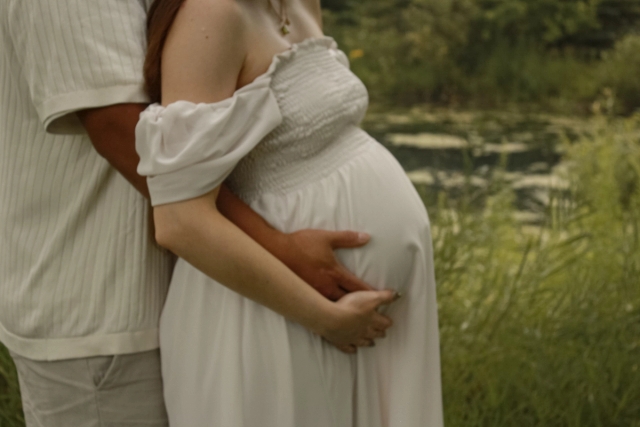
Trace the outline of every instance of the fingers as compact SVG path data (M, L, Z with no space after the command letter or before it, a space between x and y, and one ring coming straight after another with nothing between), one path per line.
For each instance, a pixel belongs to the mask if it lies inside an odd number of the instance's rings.
M347 294L347 291L340 286L338 281L329 275L323 276L319 275L315 277L316 281L309 281L308 283L321 294L326 298L332 301L336 301L340 299Z
M369 242L370 238L370 235L366 233L350 231L332 231L328 233L330 243L333 249L342 248L354 248L362 246Z
M394 303L402 297L402 293L396 292L394 292L392 297L390 301L385 297L383 298L383 302L379 304L376 308L376 311L380 312L385 313L385 311L388 307L389 306Z
M360 347L371 347L375 346L375 340L380 338L384 338L386 336L386 332L384 330L373 328L375 327L369 327L364 337L355 341L355 346Z
M381 329L376 329L372 327L373 328L369 328L367 335L367 338L375 340L375 339L382 338L386 337L386 331Z
M398 299L400 294L396 292L391 290L386 289L388 290L383 290L378 292L378 299L377 301L378 305L388 304L392 302L393 302Z
M332 289L325 292L321 292L325 297L332 301L337 301L347 294L347 292L339 287L340 286L333 286Z
M383 329L378 329L373 327L369 327L365 336L365 337L357 341L356 340L356 345L360 347L371 347L375 346L375 340L386 337L386 331Z
M364 291L375 290L375 289L366 283L350 272L345 268L341 266L338 270L335 279L346 292Z
M355 354L357 351L357 347L354 345L344 345L332 344L341 351L348 354Z
M398 300L402 295L402 294L396 292L391 290L384 290L380 291L376 291L367 293L372 296L369 302L369 308L376 310L381 306L390 304Z
M376 330L379 330L384 331L390 327L392 326L393 322L390 318L386 316L379 313L375 313L371 321L371 327Z

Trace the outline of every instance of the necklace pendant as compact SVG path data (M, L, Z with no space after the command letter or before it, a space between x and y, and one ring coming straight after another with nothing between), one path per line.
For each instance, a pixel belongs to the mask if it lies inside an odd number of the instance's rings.
M281 26L281 33L284 35L286 35L290 33L290 31L286 23Z

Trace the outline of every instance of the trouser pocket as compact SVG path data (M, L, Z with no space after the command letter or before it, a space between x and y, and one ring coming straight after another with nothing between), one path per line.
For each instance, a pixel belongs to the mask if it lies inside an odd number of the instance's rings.
M119 360L119 356L103 356L87 358L87 367L88 369L96 389L101 389L108 385L117 369L117 364Z

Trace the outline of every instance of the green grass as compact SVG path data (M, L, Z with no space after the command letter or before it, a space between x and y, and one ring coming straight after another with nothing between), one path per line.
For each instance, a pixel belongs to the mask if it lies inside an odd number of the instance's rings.
M23 419L16 374L14 364L5 348L0 343L0 427L15 427L24 426L24 419Z
M573 187L570 195L558 194L553 198L543 228L522 227L512 219L511 191L500 184L500 172L496 171L494 184L485 206L480 210L468 208L464 200L455 204L442 197L438 207L432 210L440 309L445 413L447 426L545 426L640 426L640 218L640 127L635 119L624 122L598 124L596 134L567 147L567 156L572 166L569 172Z
M474 202L475 193L454 201L440 194L438 206L431 208L439 295L444 403L446 426L525 427L529 426L626 427L640 426L640 118L611 121L601 117L595 122L590 136L565 145L571 191L554 194L542 227L523 226L513 219L513 193L502 181L500 169L493 172L493 183L481 204ZM23 426L15 375L9 357L0 350L0 427Z

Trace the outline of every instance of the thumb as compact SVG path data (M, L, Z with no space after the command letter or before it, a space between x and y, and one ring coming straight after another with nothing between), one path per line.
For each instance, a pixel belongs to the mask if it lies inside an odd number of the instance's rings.
M334 231L329 233L329 237L330 243L333 249L344 248L354 248L362 246L369 242L371 236L367 233L362 232L346 231Z
M382 305L389 304L397 300L400 296L400 294L395 291L387 289L387 290L378 291L377 306Z

